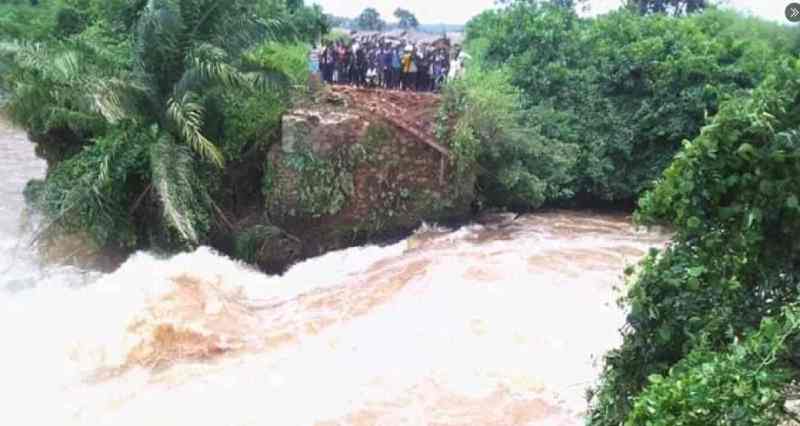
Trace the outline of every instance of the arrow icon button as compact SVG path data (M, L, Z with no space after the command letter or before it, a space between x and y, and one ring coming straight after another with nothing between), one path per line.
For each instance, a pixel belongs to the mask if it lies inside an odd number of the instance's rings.
M785 10L785 14L787 18L791 22L800 22L800 3L790 3Z

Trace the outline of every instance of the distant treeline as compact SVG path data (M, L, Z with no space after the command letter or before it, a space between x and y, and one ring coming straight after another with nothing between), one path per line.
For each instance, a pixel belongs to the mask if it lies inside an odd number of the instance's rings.
M430 24L419 23L415 30L426 33L437 34L459 32L464 32L466 25L438 23ZM326 18L333 28L342 28L350 30L360 30L365 28L360 27L357 18L350 18L331 15L326 15ZM399 21L395 22L385 22L381 30L388 31L404 28Z

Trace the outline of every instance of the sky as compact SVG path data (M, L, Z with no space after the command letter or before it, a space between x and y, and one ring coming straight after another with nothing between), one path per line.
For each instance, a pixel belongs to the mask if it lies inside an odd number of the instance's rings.
M472 17L486 9L494 7L495 0L309 0L313 3L320 4L326 12L337 16L354 17L367 7L373 7L377 9L385 20L394 21L393 13L396 8L401 7L412 11L417 17L421 23L428 24L446 23L451 24L464 24ZM784 9L792 0L723 0L730 7L768 19L779 22L787 22L784 16ZM607 12L619 6L623 0L590 0L593 15Z

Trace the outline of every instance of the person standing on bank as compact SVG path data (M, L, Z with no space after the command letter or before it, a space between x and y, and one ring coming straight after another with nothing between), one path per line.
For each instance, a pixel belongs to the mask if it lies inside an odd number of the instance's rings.
M327 83L327 43L323 42L323 44L319 56L319 63L320 73L322 81Z
M387 89L391 89L393 80L393 51L389 45L385 44L382 49L380 58L382 75L383 80L382 82L383 87Z
M416 88L417 91L423 91L427 90L428 83L429 67L429 58L428 53L424 47L422 47L416 52L415 59L415 64L417 65Z
M410 67L408 75L408 85L412 91L416 91L417 87L419 68L419 61L417 55L416 47L414 47L410 55Z
M320 72L320 50L315 46L310 50L309 57L309 71L313 77L317 77Z
M354 62L355 74L354 81L351 81L351 85L352 84L359 87L364 87L366 84L366 75L369 67L366 49L366 46L361 46L355 50L355 57Z
M413 54L410 45L405 48L405 52L402 58L402 71L401 86L401 90L408 90L409 88L410 81L409 77L411 72L411 66L413 62Z
M392 82L391 80L392 89L398 89L401 83L402 67L402 62L400 53L397 46L391 46L392 60Z

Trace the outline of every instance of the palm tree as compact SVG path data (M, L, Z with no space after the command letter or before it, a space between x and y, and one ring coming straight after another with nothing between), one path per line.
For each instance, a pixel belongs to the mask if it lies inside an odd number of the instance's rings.
M250 68L242 61L243 54L259 42L280 37L286 33L280 22L256 17L251 2L244 0L148 0L138 12L138 21L133 29L132 65L126 69L109 71L102 62L103 50L79 39L47 46L31 45L16 47L16 86L9 107L13 119L30 129L38 127L31 120L35 117L62 117L59 122L76 133L83 142L121 134L106 129L137 129L138 137L121 138L106 145L135 144L145 146L147 170L138 172L147 183L139 194L128 197L130 212L134 211L144 196L155 193L161 207L163 220L187 246L198 245L203 239L203 222L214 203L196 173L203 163L218 169L224 168L225 159L220 149L204 130L211 100L211 89L231 87L265 90L286 84L282 76L269 70ZM94 175L95 182L87 188L86 182L75 184L59 198L58 220L74 209L84 209L87 202L96 203L97 211L108 211L103 199L114 199L96 195L114 186L107 184L112 179L128 179L130 176L111 176L115 173L137 173L116 164L125 160L121 148L105 150ZM73 120L79 118L92 124L88 129ZM55 126L38 123L40 129L51 129ZM63 205L64 200L71 200L72 205ZM34 96L25 90L37 92Z

